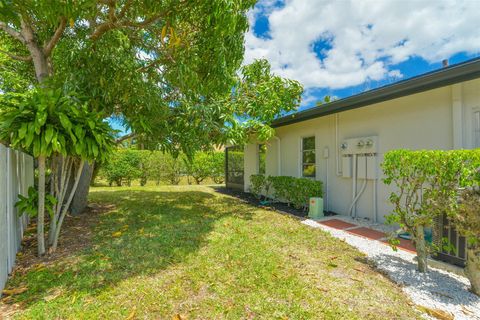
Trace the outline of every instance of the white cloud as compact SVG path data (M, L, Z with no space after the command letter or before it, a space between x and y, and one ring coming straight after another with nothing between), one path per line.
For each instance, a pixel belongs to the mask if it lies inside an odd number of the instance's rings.
M422 57L430 62L438 62L458 52L480 53L480 1L474 0L466 1L440 0L436 1L380 0L323 1L319 0L287 0L282 8L275 8L275 0L263 0L248 14L252 27L259 14L267 14L270 26L269 37L256 37L251 29L246 37L245 64L256 58L267 58L272 65L273 71L280 75L299 80L307 88L326 88L337 89L361 84L368 80L382 80L386 78L402 78L401 70L389 70L390 66L405 61L414 56ZM319 40L330 44L331 48L323 51L320 59L312 49L312 44Z

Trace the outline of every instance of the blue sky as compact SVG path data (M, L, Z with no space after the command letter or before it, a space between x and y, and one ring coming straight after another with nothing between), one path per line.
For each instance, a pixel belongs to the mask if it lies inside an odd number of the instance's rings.
M272 70L277 74L300 81L306 87L301 109L305 109L313 106L326 95L342 98L430 71L441 68L443 59L448 59L450 65L480 56L480 1L405 1L347 0L343 1L299 0L280 1L276 0L261 0L249 14L250 30L246 37L245 64L259 58L266 58L272 65Z

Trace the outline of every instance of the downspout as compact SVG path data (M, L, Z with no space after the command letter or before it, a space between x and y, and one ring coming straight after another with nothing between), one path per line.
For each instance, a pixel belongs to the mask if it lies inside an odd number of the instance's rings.
M275 136L274 137L277 142L277 176L281 176L281 139L279 137Z

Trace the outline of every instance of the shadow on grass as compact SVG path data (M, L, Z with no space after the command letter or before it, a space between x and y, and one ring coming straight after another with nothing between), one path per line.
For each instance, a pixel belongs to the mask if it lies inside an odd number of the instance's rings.
M196 191L178 192L116 190L112 191L97 191L91 194L90 203L101 205L114 204L116 208L101 215L98 224L94 229L93 246L58 263L54 266L29 272L11 279L10 286L26 286L29 290L15 297L14 302L20 302L26 307L39 301L48 300L54 291L61 290L65 296L84 295L96 295L122 281L131 277L154 274L172 265L183 262L205 244L208 234L213 230L215 222L227 216L233 216L243 219L251 219L252 207L240 206L237 200L224 197L220 198L208 192ZM64 232L76 232L73 228Z

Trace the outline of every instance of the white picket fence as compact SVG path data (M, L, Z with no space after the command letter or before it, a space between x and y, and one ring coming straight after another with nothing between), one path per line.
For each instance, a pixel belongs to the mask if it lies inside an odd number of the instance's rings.
M16 255L19 249L24 231L28 223L28 218L25 214L19 218L15 205L18 199L18 194L27 195L29 187L33 185L34 181L34 167L33 158L29 155L6 147L0 144L0 296L5 285L8 275L12 271L15 261Z

